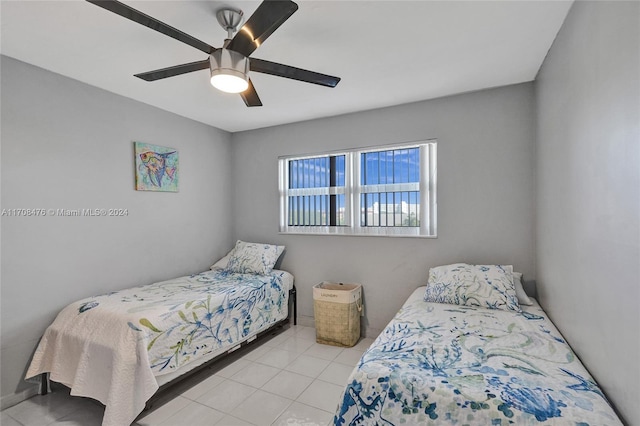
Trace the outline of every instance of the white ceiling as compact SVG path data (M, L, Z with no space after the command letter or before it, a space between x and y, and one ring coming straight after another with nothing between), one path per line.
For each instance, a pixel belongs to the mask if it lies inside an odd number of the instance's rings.
M81 0L18 1L2 0L0 4L1 30L1 53L89 84L225 130L233 132L394 105L533 80L571 5L571 1L298 1L299 9L251 56L341 77L342 81L333 89L253 72L251 76L264 107L247 108L239 96L219 92L209 84L206 70L152 82L136 79L133 74L204 59L206 55L196 49ZM224 5L242 9L248 18L260 1L133 1L125 0L127 4L215 47L221 47L226 34L216 21L215 12Z

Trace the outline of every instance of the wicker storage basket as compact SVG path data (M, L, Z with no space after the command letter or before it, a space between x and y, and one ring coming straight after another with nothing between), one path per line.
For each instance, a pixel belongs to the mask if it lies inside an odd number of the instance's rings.
M323 282L313 287L316 339L318 343L344 347L353 347L360 338L360 318L362 310L362 298L361 291L363 287L359 284L350 284Z

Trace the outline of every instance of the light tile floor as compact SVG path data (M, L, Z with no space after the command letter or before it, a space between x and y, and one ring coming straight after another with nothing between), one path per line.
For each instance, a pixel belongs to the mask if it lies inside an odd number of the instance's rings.
M247 346L212 368L204 371L166 391L163 397L147 412L143 412L133 426L183 426L286 425L331 425L340 394L351 372L362 354L374 340L364 337L354 348L341 348L315 343L315 328L300 326L293 326L260 344ZM100 404L90 399L69 396L69 390L59 385L47 396L36 396L1 412L0 426L44 426L49 425L88 426L100 426L104 410Z

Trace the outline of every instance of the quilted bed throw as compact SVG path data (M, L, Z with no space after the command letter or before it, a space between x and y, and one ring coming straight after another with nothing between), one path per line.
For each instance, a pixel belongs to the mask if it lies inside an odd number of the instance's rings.
M267 276L228 273L223 271L210 271L200 274L111 293L78 301L66 307L43 335L26 376L30 378L49 371L51 379L70 387L72 395L91 397L105 404L104 426L128 426L144 408L146 401L159 389L155 377L172 372L217 350L229 348L267 325L273 324L287 317L288 292L280 276L274 274Z
M342 397L334 420L336 425L559 425L573 426L622 425L604 395L539 306L523 307L523 313L426 302L420 299L407 303L363 356L350 378Z

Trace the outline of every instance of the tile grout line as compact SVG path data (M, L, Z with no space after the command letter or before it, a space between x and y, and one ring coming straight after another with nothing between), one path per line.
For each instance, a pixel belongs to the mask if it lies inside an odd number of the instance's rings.
M300 392L296 398L292 400L286 397L264 390L263 388L271 379L266 382L261 387L256 389L285 399L290 401L288 405L279 413L271 424L272 426L284 412L295 402L327 413L327 414L332 415L332 413L323 409L309 405L303 402L299 401L300 396L317 381L333 385L335 384L319 378L322 373L329 368L332 363L336 362L337 364L344 365L344 364L334 361L345 348L341 348L341 350L335 357L329 360L305 353L308 349L300 353L284 349L285 351L295 353L296 355L295 359L299 358L303 354L316 359L328 362L327 366L322 369L316 377L309 377L313 380ZM294 372L289 371L284 368L274 367L272 365L264 364L256 360L255 361L244 358L240 358L254 364L265 365L280 370L273 376L275 377L282 372L285 371L295 374L299 374ZM283 344L296 336L290 336L281 343ZM228 378L227 380L246 385L231 378ZM234 410L243 403L246 399L233 408ZM279 348L275 345L271 350ZM231 413L224 413L234 417ZM252 394L247 396L247 400ZM301 339L304 340L312 340L310 339ZM308 377L300 374L300 376Z
M24 424L17 419L10 415L11 414L6 413L6 415L17 423L21 426L25 426Z
M264 346L259 346L255 349L264 348L264 354L252 359L245 358L250 352L234 360L229 365L241 360L247 363L246 366L267 367L274 372L273 376L258 387L252 384L248 384L231 378L244 369L240 368L228 377L217 375L223 368L209 376L212 377L217 376L222 382L212 386L213 389L226 381L248 387L253 390L231 409L223 411L199 401L194 397L189 397L184 394L193 388L193 386L179 393L175 393L174 397L184 398L187 404L196 403L195 407L205 407L223 415L215 425L221 425L220 421L227 417L241 420L247 423L253 423L236 416L237 409L259 390L266 394L280 398L281 402L285 404L283 408L277 411L274 420L268 424L275 425L282 416L296 403L310 409L317 410L319 419L324 418L320 413L326 414L331 419L336 414L324 409L329 406L330 398L322 399L327 404L320 404L327 407L323 408L300 401L301 396L311 388L315 383L334 386L341 386L331 381L319 378L331 368L337 369L337 372L341 371L337 366L353 368L358 364L336 361L347 350L355 350L361 353L367 351L355 347L331 347L339 350L334 351L317 347L318 342L313 339L306 327L289 331L287 336L282 335L282 340L273 346L268 345L274 341L266 342ZM280 374L285 372L293 374L310 380L309 384L303 386L294 398L282 395L263 389L267 384ZM309 358L328 363L313 377L285 369L289 365L301 356L305 355ZM280 349L288 352L292 360L284 366L275 366L261 362L263 355L275 350ZM84 407L78 406L61 416L55 416L47 425L55 424L61 420L82 411ZM25 424L4 410L2 414L7 416L7 420L13 420L17 425L26 426L31 426L33 422ZM337 373L327 375L331 379L338 379ZM282 348L286 342L290 342L287 349ZM313 360L308 359L304 361L313 365ZM294 349L305 348L302 352ZM208 379L204 379L195 384L199 384ZM344 358L351 358L350 354ZM45 418L53 413L49 412ZM160 421L167 421L166 417ZM327 424L332 424L330 419ZM307 398L311 402L315 402L311 399Z

